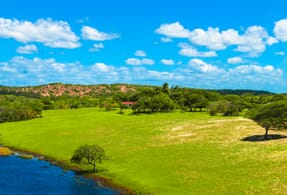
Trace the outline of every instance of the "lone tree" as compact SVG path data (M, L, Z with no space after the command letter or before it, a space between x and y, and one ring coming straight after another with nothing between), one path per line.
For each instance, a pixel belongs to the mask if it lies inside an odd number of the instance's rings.
M265 128L265 132L264 139L267 139L268 134L268 130L271 128L280 129L286 129L287 121L287 102L283 101L276 101L278 102L273 102L262 106L252 111L250 115L250 118L257 122L258 124L264 128Z
M84 164L92 165L93 167L93 172L96 172L96 163L102 163L102 161L107 157L103 148L97 145L83 145L76 149L71 159L71 163Z

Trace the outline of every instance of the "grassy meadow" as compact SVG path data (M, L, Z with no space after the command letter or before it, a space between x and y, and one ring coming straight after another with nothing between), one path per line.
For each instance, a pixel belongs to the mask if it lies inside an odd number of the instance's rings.
M74 150L82 144L98 144L104 147L110 159L99 167L103 170L99 174L111 179L116 183L132 189L139 193L148 194L273 194L285 194L287 190L287 139L281 139L258 142L240 141L245 137L264 134L264 130L252 121L241 117L226 117L218 116L212 117L205 113L182 113L178 112L162 114L123 115L117 114L117 111L107 112L94 108L84 108L86 109L63 110L56 110L44 111L42 118L26 121L0 124L1 139L6 146L11 146L21 149L39 153L69 164ZM275 134L287 135L284 131L270 131L270 134Z

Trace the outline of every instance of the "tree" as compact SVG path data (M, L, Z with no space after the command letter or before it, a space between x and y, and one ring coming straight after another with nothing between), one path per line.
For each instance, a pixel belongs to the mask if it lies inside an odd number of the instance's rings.
M162 87L162 92L168 94L169 94L170 91L169 86L167 82L165 82Z
M239 114L239 110L238 105L233 102L228 101L224 100L220 100L222 101L217 101L212 103L208 106L209 114L212 116L216 115L217 113L221 113L225 116L238 116Z
M96 172L96 163L102 163L102 161L107 157L103 148L97 145L83 145L76 149L71 159L72 164L73 163L80 164L85 164L92 165L93 167L93 172Z
M279 102L274 102L263 105L258 108L251 111L249 115L249 117L255 121L266 130L265 131L264 139L267 139L269 129L272 128L278 129L282 129L282 128L286 129L287 117L287 102L285 101L277 101Z

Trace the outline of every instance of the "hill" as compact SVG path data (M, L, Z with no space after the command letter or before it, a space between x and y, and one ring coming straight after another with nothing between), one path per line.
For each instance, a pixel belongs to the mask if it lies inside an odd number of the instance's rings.
M154 89L159 87L158 86L144 85L122 84L121 83L115 84L109 84L87 85L72 84L54 83L49 84L37 86L14 87L6 86L0 86L0 94L8 94L19 95L29 97L50 97L71 96L75 96L79 97L88 96L94 96L92 97L100 96L104 94L109 94L111 95L115 93L131 93L136 92L144 88L150 88ZM229 90L231 89L216 90L200 89L184 88L193 91L203 90L204 91L211 91L219 93L223 95L232 94L240 95L248 93L255 95L269 95L273 93L265 91L259 90Z
M52 83L52 84L37 86L18 87L0 86L0 94L8 94L21 95L29 97L48 97L71 96L96 96L103 93L108 94L118 92L126 93L135 91L139 87L135 85L121 84L115 84L107 85L109 84L91 85L78 85L58 83Z

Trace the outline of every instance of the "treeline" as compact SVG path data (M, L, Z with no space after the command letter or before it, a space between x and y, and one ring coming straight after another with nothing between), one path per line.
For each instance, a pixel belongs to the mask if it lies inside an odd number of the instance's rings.
M40 100L32 98L14 96L12 95L1 95L0 98L0 123L7 122L18 121L31 119L41 117L41 113L43 108L43 106Z
M102 89L96 92L90 91L89 95L73 96L69 95L53 96L44 96L39 94L31 93L25 94L26 92L21 93L21 89L17 88L17 94L11 95L6 95L15 92L15 88L5 87L0 88L0 94L3 93L0 97L0 122L25 120L40 117L42 110L61 109L75 109L85 107L99 107L108 111L119 108L122 113L127 108L131 108L134 113L170 112L176 110L180 110L184 112L199 112L203 111L208 112L212 115L216 115L233 116L238 115L245 110L249 110L268 103L285 100L287 96L283 94L273 94L265 91L239 90L222 90L218 91L214 90L194 89L175 86L170 87L167 82L160 87L154 86L142 86L130 85L126 91L120 88L124 84L106 85L101 85L97 86L97 90ZM61 84L53 84L52 89L64 86ZM37 89L44 86L33 87ZM130 104L125 104L122 102L130 102ZM81 94L80 88L77 92ZM87 90L85 87L83 90Z
M169 112L175 109L179 109L185 112L195 112L208 111L212 115L221 114L225 116L234 116L238 115L245 110L258 107L258 106L272 102L286 99L286 96L281 94L274 94L262 91L242 90L230 90L230 94L226 94L224 95L218 92L210 90L198 89L182 88L177 86L169 88L168 83L164 83L162 87L154 87L152 88L148 87L144 88L133 94L120 94L113 97L117 99L112 101L119 102L130 101L135 103L132 106L134 113L142 113L165 112ZM232 94L234 92L243 94L240 95L236 94ZM122 109L127 106L122 105ZM224 90L225 94L228 90ZM249 93L242 93L245 91Z

